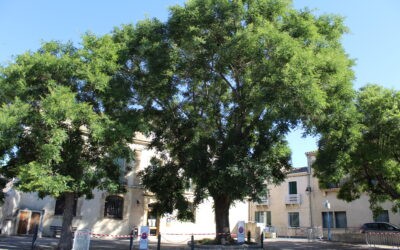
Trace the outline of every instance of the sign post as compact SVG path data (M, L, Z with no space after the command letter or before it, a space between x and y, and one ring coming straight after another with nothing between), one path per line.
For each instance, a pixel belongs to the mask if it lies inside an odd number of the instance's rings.
M140 250L147 250L148 248L148 241L149 231L149 227L147 226L141 226L140 234L139 247Z
M331 207L330 204L328 200L326 200L324 204L327 209L328 209L327 217L328 223L327 221L328 225L328 239L330 242L331 238L331 231L330 233L331 225L330 210Z
M245 225L244 221L238 221L238 225L237 238L237 242L240 243L244 243L245 241Z
M81 230L77 230L75 233L73 243L73 250L88 250L90 245L91 231L88 229L83 229Z

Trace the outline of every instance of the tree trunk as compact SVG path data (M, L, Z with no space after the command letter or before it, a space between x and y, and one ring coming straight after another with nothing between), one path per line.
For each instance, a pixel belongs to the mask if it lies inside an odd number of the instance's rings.
M229 217L230 200L227 195L222 195L217 197L213 197L214 201L215 212L216 232L216 242L221 243L221 239L224 238L230 238L230 235L223 235L230 232Z
M71 250L72 248L72 223L73 215L74 201L75 197L74 193L64 193L65 203L63 217L62 228L61 235L58 246L58 250Z

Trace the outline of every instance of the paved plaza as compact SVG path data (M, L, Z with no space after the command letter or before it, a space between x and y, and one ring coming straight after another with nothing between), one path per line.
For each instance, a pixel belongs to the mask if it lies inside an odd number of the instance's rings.
M278 250L294 250L313 249L317 250L321 249L328 250L344 249L345 250L368 249L394 249L391 247L380 246L370 247L365 244L347 244L338 242L316 241L309 242L303 239L292 239L280 238L273 240L269 239L265 241L263 249ZM27 250L31 249L32 238L25 236L0 236L0 250ZM90 249L97 250L105 250L109 249L118 250L129 250L129 239L91 239ZM34 249L55 249L59 238L50 238L44 237L37 240L37 247ZM186 244L161 243L161 249L169 250L190 249L190 247ZM157 249L156 241L150 241L149 248L150 250ZM134 249L138 249L137 240L134 244Z

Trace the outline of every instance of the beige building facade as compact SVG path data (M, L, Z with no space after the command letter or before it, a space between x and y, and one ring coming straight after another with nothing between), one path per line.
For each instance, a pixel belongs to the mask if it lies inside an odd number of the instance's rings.
M89 200L82 198L76 199L75 214L72 225L76 229L90 229L93 234L105 234L114 236L121 235L128 235L134 227L150 226L150 233L154 235L158 230L166 238L175 239L189 237L188 233L198 234L195 238L214 237L215 227L214 213L212 207L212 200L207 200L198 206L195 211L195 222L181 222L177 220L174 214L166 215L160 218L152 217L151 204L155 201L152 195L141 187L137 176L137 172L148 166L152 157L156 155L154 151L148 149L148 141L144 136L137 134L131 148L136 156L134 164L120 161L124 175L120 177L127 187L127 192L123 194L112 194L99 190L94 190L94 198ZM1 233L9 235L18 234L32 234L36 224L39 228L39 234L45 236L53 236L55 227L62 227L62 217L63 203L62 199L56 200L50 197L39 199L36 193L24 193L14 190L11 182L5 190L7 194L5 202L0 210L0 221ZM231 230L233 230L238 221L246 221L248 217L248 202L241 202L234 205L230 211L230 220ZM191 192L186 193L190 199Z
M307 228L320 228L325 235L329 225L331 229L332 233L358 232L360 227L363 223L370 222L375 220L384 221L399 225L400 223L400 214L391 212L392 204L388 202L382 204L384 211L378 218L374 218L369 206L368 196L363 195L358 199L352 202L346 202L337 198L338 188L320 189L317 177L313 177L313 169L310 167L315 160L315 151L306 153L308 165L309 166L295 169L289 174L284 182L277 186L268 186L269 190L269 195L262 200L262 202L250 204L249 221L255 221L262 227L267 225L272 226L276 229L278 235L285 236L303 236L307 233ZM327 201L330 205L330 209L326 207Z
M269 194L257 203L244 201L234 204L230 211L230 230L235 233L238 221L243 221L247 223L247 229L258 235L259 230L267 226L273 226L279 236L305 236L308 228L320 228L325 234L329 223L333 233L354 232L364 223L377 220L400 224L400 215L391 211L391 203L382 204L385 212L378 218L374 218L369 207L368 197L364 195L352 202L346 202L336 198L338 188L320 189L318 181L313 175L312 164L315 160L315 152L306 153L309 166L296 169L289 174L284 182L277 186L269 186ZM90 200L80 198L76 200L75 215L73 221L73 227L77 229L89 229L93 234L122 235L128 235L134 227L149 226L152 235L159 231L165 240L176 241L189 239L191 234L198 238L214 237L215 227L214 213L212 200L206 200L195 209L195 222L181 222L177 220L175 214L169 214L159 218L152 215L151 208L155 198L141 187L137 176L138 172L148 166L151 159L156 153L148 148L148 139L138 133L131 147L136 157L133 163L120 162L122 173L121 179L127 187L127 193L117 195L94 189L94 198ZM24 193L14 190L11 181L5 190L7 194L5 202L0 209L0 228L2 234L32 234L35 226L39 225L39 234L45 236L53 236L54 228L62 226L62 212L63 204L62 199L56 200L50 197L40 198L34 193ZM191 199L191 192L187 191L187 196ZM330 206L329 210L326 206L328 200Z

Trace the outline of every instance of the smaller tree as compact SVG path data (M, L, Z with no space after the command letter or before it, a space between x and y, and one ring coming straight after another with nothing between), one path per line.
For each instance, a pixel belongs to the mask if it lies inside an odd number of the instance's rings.
M390 90L377 85L367 85L359 90L354 106L341 113L340 117L334 126L327 126L322 134L319 144L319 151L315 167L316 173L323 185L334 182L342 184L338 196L343 199L349 201L359 198L362 193L367 193L370 197L371 207L375 214L379 211L379 203L389 200L395 203L394 209L398 210L400 203L400 104L400 91Z
M117 78L112 76L118 68L116 60L119 48L108 36L98 37L88 34L83 37L82 48L77 48L70 44L62 44L55 42L45 43L36 53L26 53L17 57L15 62L0 70L0 155L2 162L1 173L6 176L18 178L17 188L25 192L37 192L40 197L50 195L56 198L62 196L66 199L63 217L62 232L58 249L72 249L72 224L74 199L80 197L92 198L93 188L105 189L111 192L122 192L124 187L119 184L120 171L115 162L116 158L132 159L128 144L131 140L136 123L133 115L124 103L124 92L114 91L122 88ZM130 116L131 122L126 122L126 115Z

